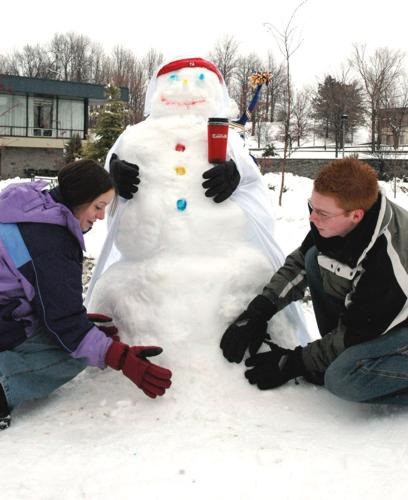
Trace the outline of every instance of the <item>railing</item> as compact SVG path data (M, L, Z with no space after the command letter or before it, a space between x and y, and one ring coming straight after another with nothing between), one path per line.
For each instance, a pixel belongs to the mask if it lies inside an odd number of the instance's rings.
M79 135L82 139L84 136L84 129L55 129L31 127L10 126L6 125L0 125L0 136L15 137L36 137L57 138L62 139L66 138L69 139L75 135Z
M392 146L382 145L381 148L372 152L371 145L367 145L346 146L344 151L346 156L352 154L359 154L371 155L376 158L379 157L391 157L395 158L400 157L405 158L408 154L408 146L405 145L396 150ZM312 152L319 153L335 153L335 147L329 146L326 147L322 146L304 146L300 147L293 147L288 154L288 158L295 154L308 153L309 156ZM284 147L274 147L274 151L276 159L280 159L283 157ZM258 153L262 154L265 148L250 148L250 153ZM337 151L340 158L342 155L342 149L338 149ZM268 156L268 158L275 158L272 156Z
M44 180L48 182L50 188L52 188L58 185L58 179L57 177L41 176L35 176L31 178L31 181L42 180Z
M53 170L47 169L24 169L24 176L30 178L33 183L33 181L42 180L47 181L51 189L52 188L58 185L58 180L57 176L58 172Z
M58 174L58 171L50 169L39 169L27 168L25 169L24 170L24 176L33 180L35 177L40 178L56 178Z

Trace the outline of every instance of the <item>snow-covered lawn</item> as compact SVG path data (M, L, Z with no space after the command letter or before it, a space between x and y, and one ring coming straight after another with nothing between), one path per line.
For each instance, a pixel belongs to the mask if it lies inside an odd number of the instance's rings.
M252 500L259 498L278 500L406 499L408 483L408 446L405 439L408 431L408 408L354 404L337 399L324 389L300 381L299 386L292 382L276 390L262 392L246 383L243 365L231 365L222 358L217 337L212 343L197 345L197 357L208 362L199 364L184 374L162 399L149 400L122 375L111 370L89 369L45 400L28 404L16 411L10 428L0 434L0 499L5 500L103 499ZM312 180L286 174L282 208L277 203L280 181L278 174L267 174L264 178L269 187L276 212L277 226L276 235L286 254L300 243L308 228L306 200L311 192ZM89 255L97 257L103 231L102 223L87 236ZM305 316L312 329L316 330L310 303L303 303ZM399 188L396 202L408 208L408 194ZM383 185L393 200L392 185ZM180 361L186 355L180 350Z

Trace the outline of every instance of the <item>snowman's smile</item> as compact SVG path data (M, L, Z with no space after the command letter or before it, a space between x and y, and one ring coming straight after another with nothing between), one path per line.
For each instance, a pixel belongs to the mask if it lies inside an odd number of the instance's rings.
M161 96L160 101L164 104L168 106L193 106L197 104L201 104L206 102L206 98L200 98L184 99L166 98L165 96Z

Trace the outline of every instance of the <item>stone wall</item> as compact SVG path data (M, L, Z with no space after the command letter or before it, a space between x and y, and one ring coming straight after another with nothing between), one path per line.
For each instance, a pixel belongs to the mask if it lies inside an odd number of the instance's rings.
M320 168L327 164L331 160L325 159L288 159L285 171L301 176L314 179ZM364 161L373 166L378 172L380 178L385 178L386 175L390 178L395 176L400 177L408 177L408 160L389 160L365 159ZM257 158L262 173L272 172L277 173L281 172L282 162L283 160L279 158Z
M0 179L4 179L18 176L24 177L24 171L29 169L58 171L63 166L62 149L44 148L20 148L8 147L6 148L0 148ZM329 159L287 159L286 171L301 176L308 177L313 179L321 167L328 163ZM390 179L395 175L402 178L408 176L408 160L387 160L369 159L364 161L372 165L379 173L380 179L387 175ZM262 173L273 172L277 173L281 172L282 159L278 158L257 158Z
M33 169L40 171L57 171L63 166L62 149L24 148L18 148L8 147L0 149L0 179L5 179L15 177L25 177L25 170Z

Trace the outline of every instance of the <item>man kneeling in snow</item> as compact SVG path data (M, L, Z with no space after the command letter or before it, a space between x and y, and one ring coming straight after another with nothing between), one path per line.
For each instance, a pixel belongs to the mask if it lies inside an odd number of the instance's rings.
M221 341L221 348L226 359L231 362L241 362L248 347L251 356L244 363L249 368L245 374L248 381L262 389L275 388L298 376L327 387L333 394L345 399L359 402L408 404L408 253L408 213L388 199L379 189L376 172L368 165L358 160L348 158L333 161L321 170L315 180L311 197L308 201L311 229L299 248L289 255L284 264L274 275L261 294L253 299L246 310L225 332ZM278 311L293 301L302 299L307 285L310 289L315 314L321 337L304 347L299 346L292 350L284 349L270 342L270 352L256 353L267 336L266 329L267 321Z

